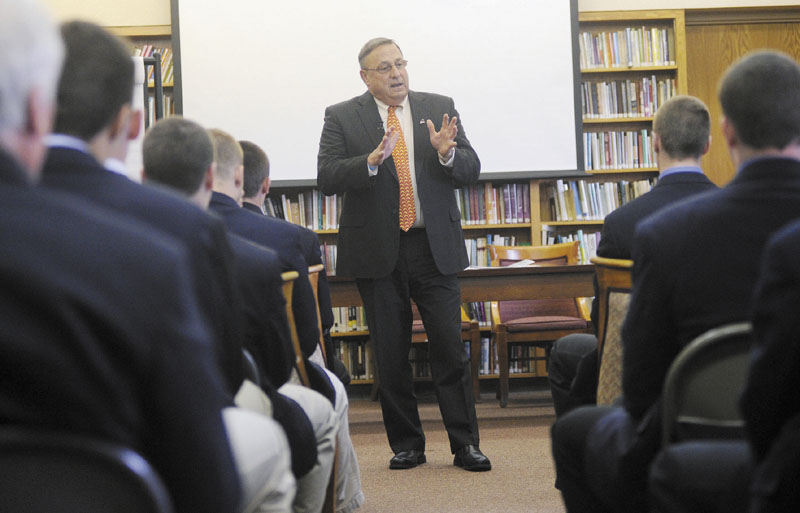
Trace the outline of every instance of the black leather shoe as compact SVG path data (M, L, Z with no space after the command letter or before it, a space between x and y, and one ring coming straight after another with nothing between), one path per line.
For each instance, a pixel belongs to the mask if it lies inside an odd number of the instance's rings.
M469 471L487 471L491 470L491 462L480 450L476 445L467 445L457 450L454 459L454 465Z
M391 458L389 468L392 469L408 469L413 468L420 464L426 463L426 459L424 451L416 450L408 450L406 451L401 451L397 453Z

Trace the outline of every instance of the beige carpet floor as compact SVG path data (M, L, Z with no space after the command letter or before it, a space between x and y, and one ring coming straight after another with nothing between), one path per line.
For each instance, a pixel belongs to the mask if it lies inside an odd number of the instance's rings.
M419 513L496 512L563 513L564 509L559 492L553 487L554 473L550 449L549 428L555 418L549 391L539 387L535 390L512 390L507 408L501 409L492 392L482 394L482 402L477 405L482 451L492 460L493 468L490 472L472 473L453 466L449 445L435 398L432 393L420 393L420 412L427 439L427 463L411 470L389 470L388 462L392 455L382 422L379 403L364 399L351 399L350 414L351 435L358 456L366 502L359 513Z

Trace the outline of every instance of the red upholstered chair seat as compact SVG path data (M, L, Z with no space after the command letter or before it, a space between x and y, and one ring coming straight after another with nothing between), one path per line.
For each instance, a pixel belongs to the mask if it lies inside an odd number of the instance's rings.
M546 372L542 362L546 360L552 341L571 333L588 333L592 331L588 316L579 310L578 302L572 297L562 299L548 299L492 302L492 322L499 366L498 396L501 406L506 406L509 386L510 363L511 359L525 364L522 368L527 368L526 360L531 363L531 372L538 377ZM529 260L540 266L573 265L577 263L578 243L566 243L549 246L487 246L493 265L505 266L524 259ZM509 350L509 344L523 344L537 346L537 356L528 356L516 350L512 354ZM544 355L540 352L544 348Z

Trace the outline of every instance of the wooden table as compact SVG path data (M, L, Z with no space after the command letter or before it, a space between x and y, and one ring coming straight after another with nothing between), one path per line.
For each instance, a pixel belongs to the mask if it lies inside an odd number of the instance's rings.
M594 296L594 265L577 265L508 267L468 269L458 274L461 287L462 302L587 297ZM336 276L328 276L332 307L350 306L359 306L363 304L354 279ZM478 359L472 358L471 366L473 386L476 402L479 400ZM470 350L471 354L480 354L480 342L472 341ZM376 383L373 383L372 398L376 398L377 392Z
M508 267L469 269L458 274L461 286L462 302L508 300L561 298L566 297L589 297L594 295L593 277L595 272L592 264L579 265ZM361 306L362 302L354 280L350 278L335 276L328 276L332 306Z

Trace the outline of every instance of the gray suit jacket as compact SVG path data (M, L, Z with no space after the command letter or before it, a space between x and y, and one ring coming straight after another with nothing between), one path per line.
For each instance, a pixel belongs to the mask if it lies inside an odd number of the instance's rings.
M373 96L367 92L362 95L327 108L318 157L318 185L325 195L344 194L342 211L340 216L337 255L337 274L362 278L376 278L391 274L397 260L400 233L398 217L399 201L399 184L393 159L388 157L381 165L376 176L370 177L367 168L367 157L379 144L384 134L383 125ZM441 165L435 148L431 145L425 120L431 119L438 128L444 113L458 117L452 98L429 93L409 92L409 98L414 130L414 149L417 190L434 261L439 271L444 274L454 274L464 269L468 263L460 222L461 218L453 188L477 182L480 171L480 162L465 134L459 117L458 124L457 147L452 169Z

